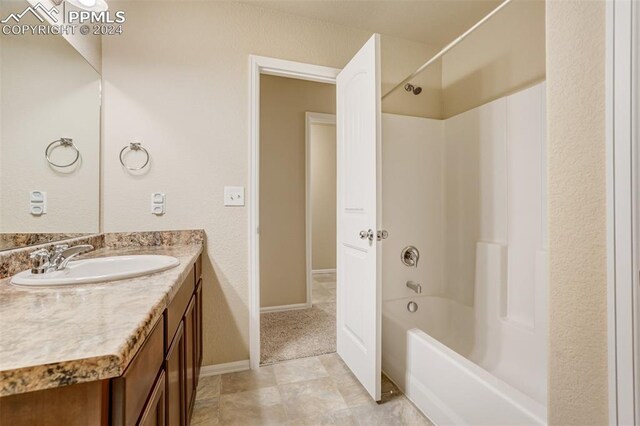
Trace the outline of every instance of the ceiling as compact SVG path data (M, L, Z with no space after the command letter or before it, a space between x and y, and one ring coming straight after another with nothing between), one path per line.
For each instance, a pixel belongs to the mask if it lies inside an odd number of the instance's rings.
M501 3L501 0L388 0L384 1L374 0L245 0L244 3L295 15L326 21L336 24L370 31L428 44L437 47L442 47L469 28Z

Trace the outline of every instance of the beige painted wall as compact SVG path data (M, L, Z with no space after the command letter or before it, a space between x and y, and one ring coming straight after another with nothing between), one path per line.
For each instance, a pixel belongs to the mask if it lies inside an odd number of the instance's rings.
M420 95L414 95L400 88L395 91L382 101L382 111L386 113L431 118L442 118L442 98L441 75L442 71L440 60L437 63L413 79L411 83L424 89ZM439 49L426 45L413 42L398 43L396 39L383 36L381 40L382 86L382 93L385 94L428 60L437 53Z
M549 223L550 286L549 290L550 330L548 411L550 425L603 425L608 423L607 380L607 314L605 143L605 1L564 1L552 0L547 2L547 38Z
M336 126L332 124L312 124L310 128L310 160L312 227L312 270L336 269L336 219L337 215L336 198L337 183L336 178Z
M243 4L224 2L122 2L110 0L110 8L126 10L125 34L103 38L104 137L103 142L103 225L105 232L120 231L204 228L207 236L207 250L205 256L204 365L248 359L249 311L247 208L224 208L222 188L226 185L248 185L249 53L342 68L372 34L367 32L275 12ZM135 176L124 173L118 161L118 153L123 146L138 138L151 153L151 166L146 174ZM163 190L167 197L167 214L158 217L151 215L149 209L150 193ZM383 35L383 54L413 44ZM383 74L409 74L413 68L402 69L403 63L383 61ZM412 60L424 61L423 52L412 52Z
M443 57L441 69L442 83L442 118L447 118L528 87L545 79L545 4L543 0L515 0Z
M306 231L305 136L306 128L305 111L335 114L335 85L266 75L261 75L260 146L260 262L261 307L279 306L306 302Z

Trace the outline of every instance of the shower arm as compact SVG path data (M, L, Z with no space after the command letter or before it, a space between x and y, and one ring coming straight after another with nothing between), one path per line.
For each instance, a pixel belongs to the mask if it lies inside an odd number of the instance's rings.
M383 100L392 93L399 88L402 87L434 63L450 50L465 39L468 36L480 27L511 2L513 0L505 0L498 6L483 18L445 47L421 66L414 72L383 95L381 99Z

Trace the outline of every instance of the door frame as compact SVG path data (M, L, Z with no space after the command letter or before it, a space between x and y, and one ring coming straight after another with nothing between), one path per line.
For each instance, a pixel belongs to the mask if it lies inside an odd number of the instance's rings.
M313 218L311 200L311 144L310 131L312 125L336 125L336 118L335 114L312 112L306 112L305 115L305 208L306 216L305 220L306 234L306 262L307 308L312 307L312 285L313 279L312 275L313 271L312 264L312 222Z
M609 424L614 425L636 424L639 413L635 405L637 380L633 373L638 366L634 364L636 337L637 307L633 308L638 296L635 288L639 283L637 250L639 242L634 215L638 214L638 200L634 199L633 187L639 184L637 158L638 152L640 121L634 111L639 105L638 85L640 80L637 76L638 58L634 58L633 48L636 43L640 43L640 12L631 0L611 0L606 3L606 128L607 192L608 338L609 398Z
M334 84L341 69L254 55L249 55L249 92L250 114L249 149L250 161L248 186L249 200L249 291L249 341L250 363L251 369L257 369L260 364L260 271L259 204L260 124L260 78L261 74L292 78L317 82Z

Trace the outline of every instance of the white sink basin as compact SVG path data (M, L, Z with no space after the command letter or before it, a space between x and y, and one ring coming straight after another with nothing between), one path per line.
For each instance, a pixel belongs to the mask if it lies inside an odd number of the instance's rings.
M175 257L160 255L134 255L130 256L116 256L86 259L70 262L64 270L41 274L32 274L30 270L24 271L13 276L11 283L16 285L27 286L47 286L83 284L110 281L131 278L167 270L179 265L179 260Z

